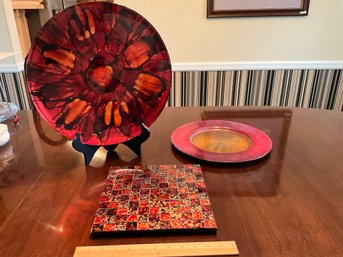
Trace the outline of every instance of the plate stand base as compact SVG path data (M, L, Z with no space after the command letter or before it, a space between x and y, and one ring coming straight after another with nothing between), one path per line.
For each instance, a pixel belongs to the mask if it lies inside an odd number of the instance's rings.
M93 157L96 152L101 146L90 145L84 144L81 142L80 137L78 134L72 141L72 145L74 149L80 152L84 155L84 162L87 167L90 163ZM137 156L141 156L141 147L142 143L146 141L150 136L150 132L148 128L147 128L142 124L141 128L142 130L141 134L129 140L122 143L132 150ZM119 144L112 144L114 145L110 145L102 146L108 151L114 151L118 145Z

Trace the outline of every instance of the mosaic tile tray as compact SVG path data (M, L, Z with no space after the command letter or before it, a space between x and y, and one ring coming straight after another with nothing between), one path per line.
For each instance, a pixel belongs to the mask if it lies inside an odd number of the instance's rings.
M159 232L175 230L204 231L214 231L217 229L209 198L200 165L187 164L185 165L154 165L127 167L111 167L106 182L105 188L101 195L100 199L91 230L91 235L97 235L124 232Z

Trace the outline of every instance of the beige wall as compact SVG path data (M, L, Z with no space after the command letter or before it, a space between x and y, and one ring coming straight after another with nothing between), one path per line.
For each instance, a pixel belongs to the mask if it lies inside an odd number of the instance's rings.
M206 0L172 0L168 1L162 0L115 0L116 3L124 5L135 10L149 20L160 33L168 48L171 56L172 62L176 63L191 62L199 62L203 63L214 62L251 62L288 61L343 61L343 0L310 0L309 16L299 17L272 17L206 19Z
M13 12L11 0L1 0L0 3L0 33L1 37L0 46L0 52L20 51L20 46L18 37L16 29L14 14Z
M6 70L8 66L17 66L17 64L23 62L19 40L18 34L17 33L15 21L11 0L0 0L0 38L1 36L0 45L0 71L4 65Z
M290 61L343 62L343 17L342 13L343 7L343 0L310 0L310 6L309 15L304 17L272 17L206 19L206 0L115 0L116 3L124 5L135 10L149 20L160 33L168 48L173 63L202 63L225 62L270 62L277 61L286 62ZM12 20L14 14L8 11L10 0L1 0L0 7L0 52L18 51L18 43L15 38L15 22L10 22L8 30L8 20Z

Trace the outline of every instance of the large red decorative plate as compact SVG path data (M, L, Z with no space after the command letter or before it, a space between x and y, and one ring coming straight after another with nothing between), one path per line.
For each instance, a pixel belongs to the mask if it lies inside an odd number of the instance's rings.
M171 138L172 144L179 150L189 155L204 160L225 163L230 163L250 161L261 158L270 152L272 148L272 141L265 133L258 129L241 123L234 122L223 120L207 120L188 123L178 128L172 133Z
M49 20L40 31L35 39L27 57L25 71L31 98L36 108L49 124L62 134L71 139L79 134L82 142L91 145L109 145L123 142L140 134L142 122L149 127L157 118L163 109L168 98L171 82L171 68L169 56L166 48L160 36L150 23L137 13L125 7L115 4L104 2L89 2L67 8Z

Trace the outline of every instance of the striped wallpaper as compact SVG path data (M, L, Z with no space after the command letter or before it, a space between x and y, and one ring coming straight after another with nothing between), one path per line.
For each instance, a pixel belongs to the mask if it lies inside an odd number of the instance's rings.
M342 70L251 70L247 71L208 71L174 72L173 85L167 106L242 106L246 105L265 106L279 106L302 107L339 110L343 111L343 74Z
M173 72L173 83L167 106L241 106L245 105L266 106L278 106L301 107L338 110L343 111L343 74L342 70L247 70L233 71L179 71ZM0 73L0 80L1 85L0 100L2 101L7 100L16 104L21 109L31 109L32 105L28 93L23 72L16 73Z
M3 101L8 101L14 103L18 106L19 109L31 109L32 107L32 103L29 96L28 89L27 89L25 77L23 72L20 72L16 73L0 73L0 100Z

